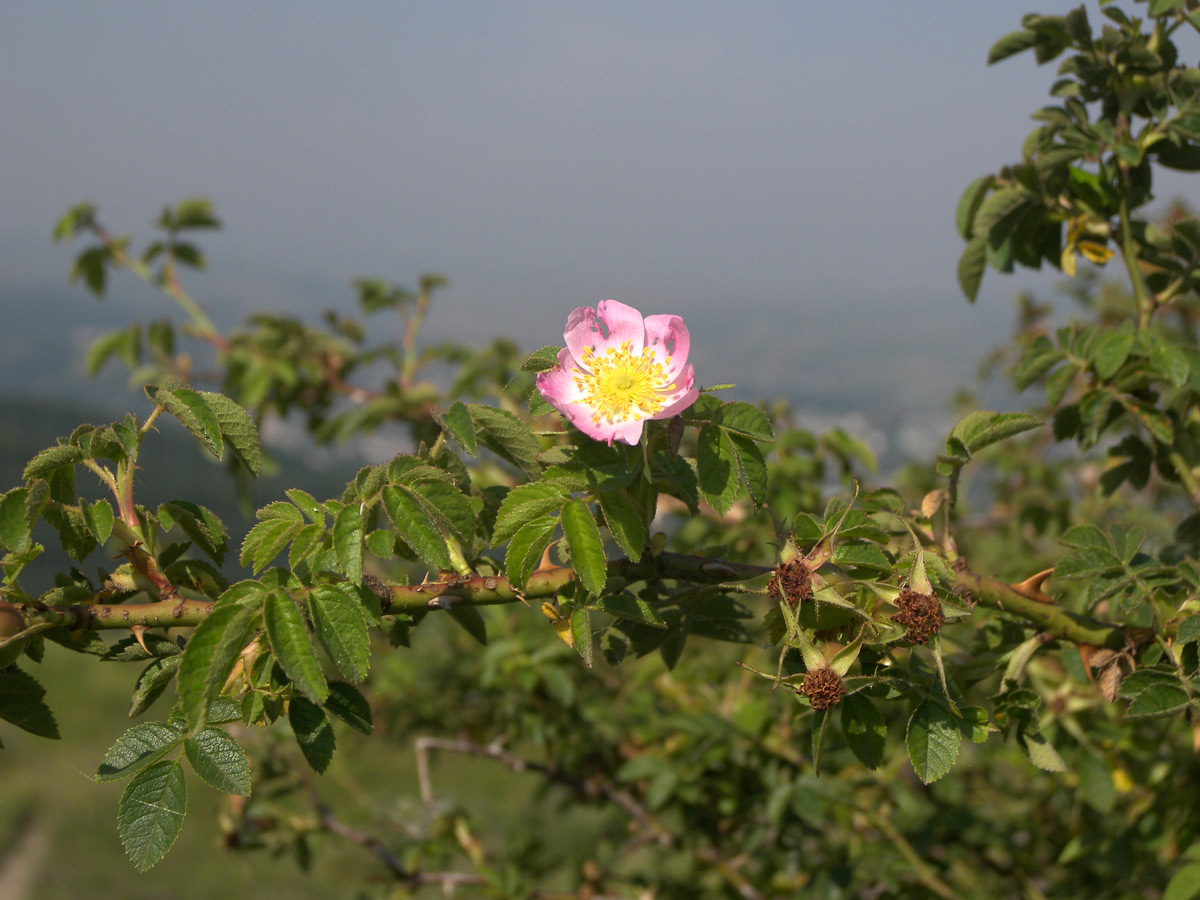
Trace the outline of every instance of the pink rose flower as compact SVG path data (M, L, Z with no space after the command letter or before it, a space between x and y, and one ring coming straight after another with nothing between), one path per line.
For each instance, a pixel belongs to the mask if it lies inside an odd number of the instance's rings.
M594 439L611 443L615 440L634 445L640 440L646 419L668 419L695 403L699 392L694 386L694 368L687 361L690 343L689 333L681 317L673 315L654 315L643 318L639 311L614 300L604 300L595 308L579 307L570 314L564 335L567 346L559 353L555 367L537 376L537 386L544 399L581 431Z

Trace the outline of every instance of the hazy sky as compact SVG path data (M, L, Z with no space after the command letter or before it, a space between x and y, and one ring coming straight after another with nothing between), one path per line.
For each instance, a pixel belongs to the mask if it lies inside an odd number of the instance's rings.
M942 354L975 357L1004 334L1016 282L989 273L979 307L968 308L954 281L961 245L952 225L955 202L969 180L1015 159L1055 73L1025 56L988 68L986 50L1028 11L1064 12L1065 2L599 2L151 2L68 3L51 0L3 0L0 17L0 300L17 303L26 288L63 283L72 253L49 242L51 224L73 201L92 199L111 228L144 237L162 203L200 193L213 198L226 229L203 238L213 266L192 289L219 310L346 303L350 278L371 274L410 284L425 270L449 275L437 326L476 339L500 330L531 348L558 340L568 310L612 296L649 311L692 316L694 353L709 347L717 380L770 383L792 376L831 387L851 380L895 390L894 372L828 371L832 359L855 360L854 348L904 344L915 372ZM804 370L807 359L826 359L820 372Z

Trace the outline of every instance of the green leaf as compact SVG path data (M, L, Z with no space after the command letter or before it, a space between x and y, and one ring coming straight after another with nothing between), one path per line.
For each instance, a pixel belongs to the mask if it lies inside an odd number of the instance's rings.
M588 505L583 500L572 500L563 505L561 516L562 527L567 541L576 575L586 590L592 595L600 595L603 591L607 575L607 567L602 538Z
M486 623L478 607L459 604L449 607L447 611L451 619L463 629L482 646L486 646L488 642Z
M500 544L512 537L520 528L532 521L558 511L570 498L570 493L556 484L537 482L516 486L507 493L500 505L492 533L492 541L494 545Z
M198 625L184 648L178 671L178 690L181 708L189 731L194 733L204 724L209 705L220 692L240 655L253 637L257 613L255 609L232 600L228 601L218 600L206 618ZM222 597L238 597L236 585Z
M251 565L255 575L268 566L297 534L304 526L299 511L289 504L284 505L295 513L296 520L281 518L268 518L252 527L244 539L239 560L242 566Z
M99 782L108 782L123 779L157 760L180 743L184 738L183 732L173 725L157 722L147 722L134 725L118 738L106 753L96 773L95 780Z
M477 453L475 427L469 411L465 405L459 401L455 401L445 415L445 426L450 437L454 440L473 458Z
M330 721L323 710L303 697L293 697L289 704L288 719L301 751L311 768L318 773L323 773L327 768L332 758L336 746L334 733Z
M668 625L652 605L641 599L627 594L617 594L598 598L591 607L621 619L633 621L659 628L664 628Z
M60 737L54 715L42 699L46 691L37 680L15 664L0 670L0 718L32 734L42 737L56 739Z
M154 402L179 421L197 441L219 459L222 455L224 447L220 424L215 413L201 393L185 387L160 388L155 394Z
M1022 730L1018 735L1018 739L1031 762L1040 769L1050 772L1064 772L1067 768L1065 763L1057 751L1041 733Z
M1106 380L1112 378L1124 363L1134 343L1135 335L1132 329L1103 331L1092 345L1089 357L1099 377Z
M367 675L370 659L369 634L362 607L357 597L333 585L316 585L310 594L309 603L317 637L334 663L346 678L355 683L363 681Z
M886 726L881 715L869 697L862 693L846 694L841 703L841 723L846 742L857 759L870 769L875 769L882 763L886 736Z
M969 240L972 236L972 225L979 207L990 189L995 182L995 175L988 174L975 180L966 188L961 196L957 206L955 220L957 230L964 241Z
M369 703L359 690L346 682L335 681L330 683L330 692L325 704L325 709L361 733L369 735L373 733L373 720Z
M60 467L72 465L84 459L85 453L78 447L67 444L60 444L42 451L35 455L25 467L23 471L22 478L27 481L37 478L44 477Z
M713 421L725 429L745 436L754 440L770 442L775 439L768 415L756 405L742 401L731 401L720 406L715 415Z
M257 429L248 413L233 400L221 394L213 392L200 392L214 414L219 424L220 432L235 456L252 475L258 476L261 466L261 448Z
M519 368L523 371L534 372L545 371L552 368L556 365L561 348L554 346L545 346L526 357Z
M29 547L31 536L31 529L25 515L26 503L28 496L28 488L13 488L0 498L0 546L14 552L21 552Z
M952 715L947 708L930 697L920 703L914 711L908 723L906 743L910 759L918 778L925 784L929 784L945 775L952 767L957 758L961 741L961 734Z
M164 519L164 528L169 527L165 520L168 515L170 520L218 565L223 564L225 555L228 549L228 532L221 520L210 510L188 501L175 500L160 504L159 511L160 519Z
M593 664L593 638L588 609L584 607L578 607L570 613L569 623L572 639L572 646L581 658L587 668L591 668Z
M1164 683L1152 683L1131 702L1126 712L1128 718L1171 715L1189 706L1190 700L1186 691L1176 684Z
M1149 338L1151 342L1149 357L1152 365L1174 388L1179 388L1187 383L1190 371L1187 354L1160 335Z
M734 448L729 436L723 429L712 425L706 425L701 428L697 448L697 464L699 485L701 493L719 515L723 515L729 511L736 496L739 472Z
M348 580L355 584L362 583L362 560L363 526L360 507L355 503L348 503L338 513L335 519L333 529L333 548L338 565Z
M1170 880L1162 896L1162 900L1190 900L1200 895L1200 863L1192 863L1182 867Z
M478 442L502 458L514 464L532 476L537 476L540 468L537 461L540 445L537 438L525 423L509 411L472 403L468 408L475 430Z
M738 464L742 477L755 508L759 510L766 501L769 484L767 466L761 450L752 439L736 433L729 433L729 437L736 451Z
M463 545L470 545L475 535L477 524L470 500L456 487L447 481L429 478L412 482L410 488L416 497L423 502L426 510L435 520L439 522Z
M101 499L92 504L81 502L81 510L89 531L99 544L103 544L109 537L114 523L114 517L112 509L107 500Z
M177 655L153 660L140 674L131 698L130 708L128 714L129 718L137 717L146 711L164 691L176 674L180 666L182 657Z
M985 234L978 234L968 242L961 255L957 267L957 279L961 290L968 300L973 303L976 299L986 267L988 243Z
M383 504L396 527L397 536L416 553L421 560L434 569L441 571L452 569L452 565L445 539L421 501L406 486L386 485L382 491Z
M633 503L623 494L613 491L599 491L597 497L607 527L614 540L630 560L636 562L640 559L648 539L644 522Z
M251 789L251 780L249 764L245 752L225 730L214 727L205 727L193 737L186 738L184 742L185 753L194 771L206 782L220 792L241 796L249 796Z
M989 65L993 64L1016 54L1032 48L1038 43L1038 36L1036 32L1028 29L1023 29L1005 35L990 48L987 59Z
M505 574L512 585L519 590L524 590L531 574L537 567L545 550L549 545L559 522L559 516L544 516L524 524L510 540L505 555Z
M263 618L269 642L279 664L297 689L315 703L323 702L328 695L328 686L318 660L315 649L301 613L291 598L283 591L273 591L267 595L263 611Z
M128 857L139 872L145 872L164 857L178 837L187 808L187 790L183 769L179 762L162 760L139 772L125 789L120 800L118 810L118 832Z
M969 414L957 423L950 433L950 437L959 440L972 455L992 444L1022 432L1041 426L1044 422L1036 416L1022 413L978 410Z

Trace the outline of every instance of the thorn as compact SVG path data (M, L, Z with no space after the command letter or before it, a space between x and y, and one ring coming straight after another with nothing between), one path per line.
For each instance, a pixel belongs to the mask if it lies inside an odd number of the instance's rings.
M130 630L138 643L146 653L152 655L145 643L144 638L144 634L147 630L148 625L135 625L130 626Z
M534 572L538 572L556 568L551 561L550 554L550 547L553 545L548 545L543 552L540 562Z
M1021 595L1040 603L1052 604L1055 602L1053 598L1041 591L1041 585L1053 574L1054 568L1048 568L1033 575L1021 582L1008 585L1014 590Z

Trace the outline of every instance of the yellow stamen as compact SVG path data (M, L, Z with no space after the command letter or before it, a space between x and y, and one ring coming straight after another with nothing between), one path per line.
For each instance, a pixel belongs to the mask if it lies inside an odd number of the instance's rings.
M574 378L577 387L584 395L578 402L593 409L592 422L598 425L603 420L609 423L647 418L660 411L666 403L662 393L670 389L671 383L664 365L648 347L638 355L633 354L630 342L626 341L619 348L611 347L598 356L591 347L583 349L580 363L590 371L576 371ZM669 355L664 362L669 365Z

